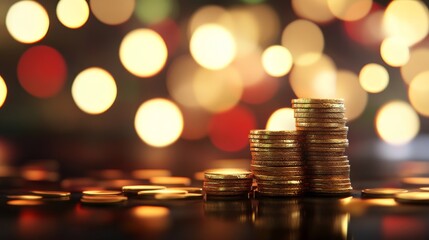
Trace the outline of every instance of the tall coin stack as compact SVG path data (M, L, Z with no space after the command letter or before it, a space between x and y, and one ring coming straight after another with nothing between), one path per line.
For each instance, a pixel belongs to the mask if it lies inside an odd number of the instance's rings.
M303 194L305 190L304 185L305 176L304 165L300 140L300 134L296 131L280 131L258 130L251 130L249 135L250 149L252 157L251 167L257 184L258 194L268 196L298 196Z
M220 196L224 197L229 196L243 196L248 195L251 191L253 179L253 176L251 171L243 169L237 169L223 168L221 169L217 169L205 170L204 175L203 190L207 196Z
M344 154L349 143L347 138L348 128L346 124L344 101L343 99L307 99L301 98L292 100L297 131L301 132L303 137L303 152L306 164L306 172L308 188L309 193L324 194L336 194L334 195L350 194L352 188L350 180L350 167L348 157Z

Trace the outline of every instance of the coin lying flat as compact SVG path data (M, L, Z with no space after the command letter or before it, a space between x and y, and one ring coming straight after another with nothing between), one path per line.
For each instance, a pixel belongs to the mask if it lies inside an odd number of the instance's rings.
M296 122L296 127L301 127L320 128L336 128L343 127L344 125L344 123L338 123L326 122L322 123L314 122Z
M345 118L345 113L321 113L299 112L295 112L294 115L295 118L308 118L327 119L341 119Z
M341 107L339 108L294 108L294 112L297 113L345 113L345 108L341 108Z
M7 195L7 198L10 199L27 200L37 200L42 199L42 196L32 195Z
M86 195L95 196L112 195L121 195L122 193L121 191L117 191L103 190L86 190L81 192L83 193L81 194Z
M277 144L281 143L282 144L284 143L289 144L293 144L293 143L297 144L301 142L296 139L263 139L249 138L249 142L252 144L253 143L272 144L274 143Z
M252 172L244 169L243 169L223 168L225 169L213 169L205 171L204 176L208 179L251 179L252 177Z
M116 204L121 203L127 200L127 197L123 196L85 196L81 198L81 202L84 204L99 205L105 205Z
M68 197L72 194L70 192L62 191L31 191L31 193L37 195L48 198L55 198L64 197Z
M344 109L344 103L292 103L292 107L295 109L334 109L338 108L340 109Z
M269 130L258 129L254 130L251 130L249 134L252 135L274 135L283 136L288 135L298 136L301 134L294 130L286 131L288 130L275 131Z
M335 103L340 104L344 103L344 99L340 98L334 99L324 99L306 98L300 98L296 99L292 99L291 102L292 104L299 103L303 103L301 104L308 103Z
M299 122L316 123L343 123L343 124L347 122L347 118L295 118L295 121Z
M407 189L397 188L373 188L369 189L363 189L362 192L362 197L366 197L385 198L393 198L396 194L408 192L408 190Z
M165 186L155 185L127 185L122 187L122 191L125 193L129 193L136 194L140 191L155 190L167 189L166 188Z
M283 161L259 160L252 160L251 164L256 165L258 165L270 167L295 166L304 166L304 162L300 160L298 161Z
M403 193L397 193L394 198L396 202L402 203L417 204L429 204L429 192L407 192Z

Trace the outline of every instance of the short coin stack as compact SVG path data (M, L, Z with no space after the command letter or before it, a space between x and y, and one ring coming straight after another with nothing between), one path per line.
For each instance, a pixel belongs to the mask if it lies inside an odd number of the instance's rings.
M308 99L303 98L292 100L297 131L301 132L303 137L303 152L306 163L306 173L309 193L326 194L349 194L352 189L350 178L350 167L348 157L344 154L349 143L347 138L348 128L346 124L344 101L343 99Z
M304 182L305 178L304 163L302 154L300 134L296 131L280 131L258 130L251 130L249 135L250 149L252 157L251 167L258 186L258 194L269 196L298 196L304 194Z
M207 196L243 196L248 195L251 191L252 184L253 180L253 176L251 171L243 169L237 169L224 168L220 169L213 169L205 171L204 174L203 190Z

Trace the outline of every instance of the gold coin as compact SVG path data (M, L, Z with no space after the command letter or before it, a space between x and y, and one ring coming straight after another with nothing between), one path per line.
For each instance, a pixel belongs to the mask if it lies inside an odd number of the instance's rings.
M408 192L408 190L407 189L397 188L371 188L369 189L363 189L362 192L362 196L365 197L386 198L393 198L396 194Z
M37 200L42 199L42 196L32 195L7 195L8 200L9 199L26 200Z
M327 139L316 139L312 138L308 139L308 137L305 141L306 144L336 144L349 143L348 139L333 139L335 138L330 139L326 138Z
M300 196L304 194L304 192L302 191L294 191L284 192L280 193L275 191L274 192L266 191L260 191L258 190L255 194L257 195L271 197L289 197Z
M295 108L293 107L294 112L297 113L345 113L345 111L346 109L342 107L336 108Z
M200 199L204 196L203 195L202 193L188 193L186 194L156 194L154 197L155 199L160 200L172 200L189 199Z
M292 103L292 108L297 109L297 108L304 109L302 108L309 109L327 109L338 108L340 109L345 107L344 103Z
M345 118L345 114L344 112L340 113L319 113L301 112L294 112L294 117L297 118L307 118L326 119L341 119Z
M86 191L82 191L83 196L84 195L95 196L112 195L121 195L122 193L121 191L117 191L103 190L84 190Z
M340 166L349 165L349 161L348 160L332 161L315 161L311 160L313 161L306 161L306 165L311 168L311 166L330 166L328 167L336 166Z
M272 141L278 140L282 140L299 141L302 137L302 135L255 135L249 134L248 136L249 140L256 140L254 139L263 140L274 140Z
M294 176L304 176L305 173L304 170L294 171L283 170L279 171L274 171L276 172L271 171L259 170L254 170L255 177L257 180L256 175L274 176L284 176L286 175L291 177Z
M216 188L220 187L224 188L233 187L241 187L250 188L252 186L252 182L248 183L240 184L235 184L231 183L227 184L223 183L205 182L203 183L203 187L216 187Z
M303 161L304 159L305 158L301 155L293 156L286 156L282 155L278 156L268 155L266 156L260 155L256 156L252 156L252 160L259 161L292 161L290 162L299 161ZM256 152L251 152L254 153L258 153Z
M255 174L255 178L258 182L260 180L277 181L281 181L298 180L304 180L305 178L305 176L301 175L273 175Z
M157 190L166 189L166 187L165 186L155 185L127 185L122 187L122 191L125 193L133 193L137 194L139 191L150 190Z
M350 174L346 173L347 174L324 175L308 175L307 178L310 182L313 181L313 182L324 181L329 181L327 180L336 181L350 181Z
M307 146L304 148L306 152L337 152L344 153L346 151L346 147L319 147Z
M315 193L348 193L352 191L353 189L354 188L337 189L322 189L314 188L310 188L309 191Z
M121 203L127 200L127 197L123 196L115 196L109 195L111 196L85 196L81 198L81 202L85 204L103 205L106 204L114 204Z
M401 179L401 182L406 185L419 186L429 186L429 177L406 177Z
M333 166L317 165L312 165L308 164L307 167L307 169L311 170L332 171L348 170L350 169L350 165L337 165Z
M259 165L251 165L251 169L254 170L272 171L302 171L303 169L303 167L301 166L289 167L291 166L283 167L270 167Z
M334 183L334 182L329 183L317 182L310 182L309 181L308 186L315 188L350 188L351 186L351 182L338 182Z
M325 99L307 98L299 98L297 99L292 99L291 102L292 104L297 103L330 103L339 104L344 103L344 99L340 98L332 99Z
M348 162L348 157L344 155L336 156L313 156L309 155L311 156L306 156L306 160L309 161L345 161L347 160Z
M302 151L290 152L292 151L268 151L266 152L251 152L251 154L252 158L259 157L273 157L277 158L283 157L286 159L294 159L292 158L302 159Z
M312 183L317 184L332 184L347 183L351 183L350 179L349 178L339 179L322 179L318 178L320 179L307 179L310 184Z
M302 166L305 164L304 161L260 161L252 160L251 164L257 165L274 167L289 166Z
M347 121L347 119L345 118L336 119L330 118L295 118L296 123L297 122L310 123L346 123Z
M226 168L222 168L218 169L214 169L206 170L204 173L205 178L208 179L251 179L252 177L252 172L248 170L244 169Z
M296 126L298 127L302 127L319 128L336 128L343 127L346 125L343 123L314 123L300 122L296 122Z
M250 138L249 141L251 144L254 143L271 144L275 143L276 144L296 144L301 142L297 140L299 139L258 139Z
M316 169L312 169L307 171L307 173L311 175L330 175L345 174L349 174L350 172L350 170L343 169L333 170L324 170L320 169L314 170Z
M297 155L301 153L302 152L302 148L300 147L280 148L276 148L258 147L250 147L250 151L253 152L279 152L286 153L286 152Z
M297 148L301 147L301 144L299 143L250 143L250 147L253 148Z
M249 134L252 135L272 135L281 136L285 136L294 135L292 136L300 135L297 131L293 130L288 131L286 130L281 130L275 131L271 130L255 129L253 130L251 130Z
M157 194L185 194L189 193L185 190L175 189L170 189L166 188L168 189L151 190L147 190L139 191L138 194L140 196L153 196Z
M252 184L253 180L252 178L248 179L206 179L205 178L204 183L209 184L233 184L233 185L237 184L241 185L246 184Z
M32 194L38 195L44 197L51 197L55 198L64 197L68 197L72 194L70 192L60 191L31 191Z
M297 184L303 184L304 182L304 180L302 179L298 180L284 180L278 181L258 180L257 183L259 185L280 185Z
M331 151L307 151L305 152L306 158L307 160L309 156L310 157L327 157L331 156L332 157L343 156L345 151L337 151L339 152Z
M208 195L223 196L227 196L244 195L249 193L247 192L235 192L219 191L206 191L204 192Z
M251 190L251 186L247 187L229 186L228 187L218 186L220 187L208 186L204 185L203 188L204 191L218 191L235 192L247 192Z
M202 188L198 187L172 187L167 189L178 190L183 190L188 192L188 194L201 194L202 192Z
M306 143L303 148L303 149L308 150L310 148L346 148L350 145L347 143Z
M429 202L429 192L420 192L410 191L412 192L398 193L396 194L394 198L396 202L402 203L421 204L428 204Z

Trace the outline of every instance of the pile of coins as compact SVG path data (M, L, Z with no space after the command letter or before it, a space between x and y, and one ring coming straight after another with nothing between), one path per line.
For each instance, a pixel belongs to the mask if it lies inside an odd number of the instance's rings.
M304 167L305 162L303 161L300 134L296 131L280 131L258 130L251 130L249 135L250 149L252 157L251 168L255 177L258 189L258 194L269 196L298 196L303 194L305 190L304 187L305 174Z
M252 172L244 169L226 169L213 169L205 171L204 174L203 190L207 196L247 196L251 191L252 186L253 178Z
M324 194L349 194L352 189L350 178L350 167L348 157L344 154L349 143L347 138L348 128L346 125L344 99L292 99L292 107L294 110L294 114L296 121L296 130L302 133L303 151L306 163L306 171L308 191L311 193Z

